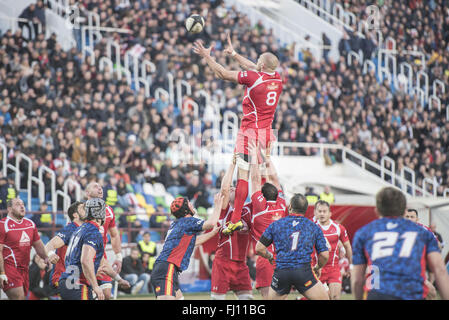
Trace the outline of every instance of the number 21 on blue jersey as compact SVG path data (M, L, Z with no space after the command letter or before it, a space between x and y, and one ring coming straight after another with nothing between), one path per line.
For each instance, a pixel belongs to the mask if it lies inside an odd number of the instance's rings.
M396 244L399 239L404 239L399 253L399 257L404 258L410 257L418 232L405 232L399 236L399 232L376 232L373 237L374 242L372 248L371 257L372 261L381 258L387 257L393 255Z

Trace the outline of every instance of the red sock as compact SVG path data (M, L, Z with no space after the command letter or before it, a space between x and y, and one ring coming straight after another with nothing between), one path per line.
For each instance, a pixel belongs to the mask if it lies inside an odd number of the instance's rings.
M248 181L242 179L238 179L237 181L235 193L235 200L234 211L231 218L231 223L235 224L237 222L241 219L241 215L243 206L246 199L248 195Z

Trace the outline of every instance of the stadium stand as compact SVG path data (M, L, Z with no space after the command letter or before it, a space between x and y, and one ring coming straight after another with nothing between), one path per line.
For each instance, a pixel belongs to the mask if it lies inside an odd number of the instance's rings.
M95 62L90 54L83 60L83 53L79 51L82 35L76 33L77 45L65 52L54 34L45 40L45 27L30 40L24 37L21 30L2 30L0 56L1 101L0 112L0 142L7 146L8 164L15 164L19 150L30 157L34 178L39 176L38 167L44 165L56 173L56 190L67 191L73 201L91 179L98 179L106 188L117 189L117 206L125 210L132 206L143 218L155 212L158 205L166 211L171 198L179 194L188 195L203 213L210 205L210 187L216 185L217 176L210 173L206 161L194 165L188 158L189 149L179 149L170 135L178 129L188 132L204 132L213 127L216 109L212 106L219 105L221 126L226 112L230 111L240 115L242 92L234 85L214 79L199 58L191 54L192 36L186 33L183 22L190 13L197 10L210 22L201 36L208 42L215 42L217 61L234 69L239 67L222 55L226 31L230 29L234 45L243 54L255 59L257 55L268 50L275 52L281 60L280 70L286 83L274 123L280 141L331 143L341 144L379 163L384 155L396 161L396 170L399 174L403 165L415 170L417 184L422 185L425 178L432 179L436 184L428 184L429 192L437 184L437 196L442 196L449 183L448 147L449 143L449 125L442 112L422 106L417 96L411 97L386 81L380 81L374 69L364 73L359 60L349 64L347 57L350 51L363 51L364 57L374 57L377 49L375 38L361 39L348 30L339 45L341 56L340 60L318 59L305 49L296 58L292 46L282 46L262 23L252 24L247 16L220 1L143 1L125 2L88 0L80 2L80 14L87 17L90 11L99 15L101 27L129 30L129 34L113 33L107 34L120 44L119 57L107 53L110 49L107 36L94 43ZM388 15L382 21L381 29L384 38L395 37L397 50L407 49L424 52L426 69L432 80L439 76L447 84L448 69L446 49L447 35L442 1L433 1L431 6L424 6L420 0L401 3L385 0L382 9ZM111 57L121 64L126 62L127 50L140 51L140 58L154 62L139 73L149 84L149 93L124 77L120 79L100 62L102 57ZM168 72L196 91L204 90L208 95L197 96L176 92L180 97L171 101L159 88L169 88ZM345 2L343 6L364 20L365 4ZM38 210L38 189L35 185L32 194L32 210ZM407 56L414 69L422 67L423 61ZM57 203L49 203L61 211L64 207L64 197L59 197ZM291 148L284 153L307 155L308 151ZM440 95L441 105L447 105L447 92ZM45 173L45 185L50 185L51 173ZM20 164L23 173L30 164L23 160ZM331 154L330 161L340 161L338 154ZM20 185L27 185L26 177L22 177ZM45 6L51 6L52 1L45 1ZM397 26L401 32L392 34ZM44 199L50 199L48 189ZM207 103L206 96L210 97L212 103Z

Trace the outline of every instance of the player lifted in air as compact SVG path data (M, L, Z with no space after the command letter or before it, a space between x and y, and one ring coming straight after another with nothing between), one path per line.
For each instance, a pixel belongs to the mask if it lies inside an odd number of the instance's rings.
M69 223L56 234L45 246L49 256L50 257L55 254L60 258L54 267L51 272L51 277L50 281L52 285L56 288L58 288L59 278L65 270L65 257L67 249L67 246L73 233L78 227L82 225L86 216L84 205L82 202L76 201L69 207L67 213L71 222Z
M211 277L211 298L217 300L224 300L228 291L232 290L236 295L239 300L249 300L253 298L251 280L249 273L249 269L246 261L250 237L248 227L250 223L250 209L246 206L243 207L242 220L246 226L238 232L233 233L232 235L224 235L221 231L219 234L218 246L213 263ZM232 215L235 196L235 188L231 186L235 166L236 155L234 155L232 164L229 167L222 180L221 187L221 192L223 195L223 202L219 220L220 230L222 230Z
M232 45L229 34L228 35L228 48L225 49L224 53L228 54L240 64L244 71L234 71L228 70L216 62L211 55L211 51L212 47L205 48L200 40L196 41L194 45L194 52L203 57L208 65L214 72L218 78L229 81L241 84L245 87L245 94L242 102L243 112L243 116L235 147L235 151L239 156L237 160L238 171L236 189L235 207L230 222L227 227L223 232L229 234L236 230L243 228L243 224L241 220L242 209L245 201L248 195L249 182L249 154L248 145L249 141L258 141L258 143L264 150L269 142L275 139L272 128L272 124L275 112L283 86L281 77L276 70L279 64L278 58L274 54L267 52L260 55L256 64L236 53Z
M426 278L426 265L435 274L436 285L442 299L449 300L449 277L439 250L437 241L432 233L413 222L402 218L406 209L406 198L402 192L392 187L387 187L380 190L376 196L376 209L381 218L371 222L358 230L353 238L353 268L351 272L351 281L352 291L356 299L363 299L365 290L367 300L388 300L403 299L418 300L427 298L428 289L425 284ZM368 268L370 275L365 284L365 274Z
M196 211L187 198L181 197L176 198L172 203L170 207L171 212L176 218L168 230L163 248L155 263L151 276L151 284L154 292L158 300L166 300L183 299L178 280L178 274L187 269L194 247L203 243L215 236L218 231L217 224L223 201L223 196L219 193L215 195L213 213L207 221L194 217ZM215 228L212 232L206 233L197 237L198 234L205 230L209 230Z
M303 295L308 299L313 300L329 300L329 297L324 287L313 272L311 265L311 255L315 246L318 256L318 263L320 267L325 265L329 257L329 253L322 230L314 223L304 216L308 206L307 199L302 194L295 194L292 198L289 207L289 215L270 224L260 238L256 245L255 252L262 257L267 259L272 263L274 259L274 255L266 249L273 243L277 254L275 258L276 267L273 275L268 297L270 299L277 299L282 300L287 298L293 286Z
M18 198L14 198L7 202L7 216L0 221L0 287L6 294L10 300L24 300L28 294L29 284L29 269L31 246L35 249L37 254L46 262L57 263L57 255L49 259L43 243L39 236L36 225L29 219L25 218L26 209L22 200Z
M63 300L91 300L96 298L99 300L104 300L105 296L97 280L97 274L105 273L109 276L114 278L121 285L126 288L130 287L129 283L118 275L107 262L104 258L104 245L103 236L100 231L101 226L104 224L106 216L106 206L104 200L97 198L91 198L85 202L86 218L84 223L78 228L73 233L67 248L65 261L66 269L61 275L59 281L59 294Z
M109 233L111 240L111 244L116 258L112 266L117 273L120 273L122 264L121 244L121 240L119 232L117 227L115 223L115 214L110 206L106 205L106 213L104 224L100 227L100 231L103 237L105 248L108 241L107 233ZM94 198L103 198L103 188L98 182L92 182L87 185L86 190L86 196L88 200ZM110 299L111 295L112 283L111 285L112 280L109 276L105 275L99 275L96 279L100 282L100 286L103 290L106 300ZM105 253L105 260L106 258L106 251Z
M340 256L340 251L339 244L341 240L346 256L349 260L349 264L352 264L352 248L346 230L343 225L334 222L331 218L332 212L331 214L329 203L323 200L320 200L315 203L314 213L317 225L321 228L326 239L327 244L329 248L329 260L321 269L316 267L314 271L318 274L321 282L327 284L329 288L329 295L331 300L340 299L342 287L342 280L341 269L339 264ZM315 268L316 257L314 255L312 264Z
M270 224L288 215L287 206L283 192L280 185L278 177L270 156L271 143L267 148L265 157L266 173L266 181L262 186L261 179L261 173L259 169L257 147L253 141L249 143L249 148L251 156L251 164L250 168L252 196L250 205L251 213L250 229L253 247ZM274 265L262 257L258 257L256 261L256 289L258 289L264 299L268 299L268 294L274 270ZM272 244L267 248L273 255L275 252Z

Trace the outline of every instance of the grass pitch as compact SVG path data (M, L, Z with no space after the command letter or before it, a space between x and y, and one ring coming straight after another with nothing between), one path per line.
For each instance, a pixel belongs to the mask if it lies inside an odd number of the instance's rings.
M118 295L116 300L156 300L155 295L153 294L149 294L145 295ZM199 292L197 293L183 293L185 300L210 300L210 292ZM354 300L353 295L351 294L342 294L341 300ZM261 296L257 290L253 291L254 300L262 300ZM226 296L226 300L237 300L236 296L232 293L228 293ZM295 300L298 294L294 292L289 294L288 300Z

